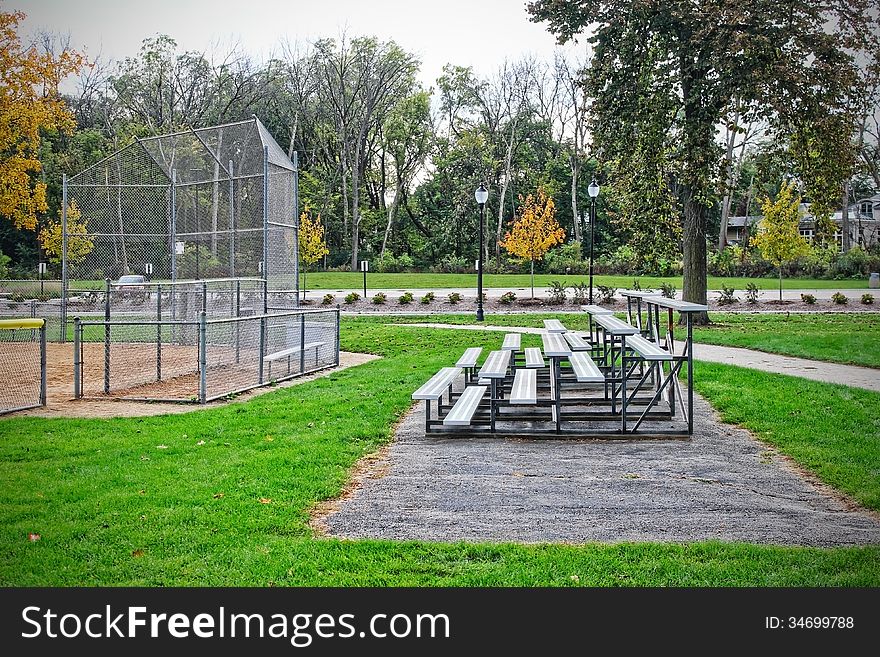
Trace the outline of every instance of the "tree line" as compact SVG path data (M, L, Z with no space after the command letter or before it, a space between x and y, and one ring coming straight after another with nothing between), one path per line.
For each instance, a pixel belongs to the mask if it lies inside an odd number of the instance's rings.
M595 177L600 184L595 252L608 256L621 247L632 250L635 269L657 272L684 264L686 298L704 299L707 250L724 247L724 223L731 214L747 214L791 178L822 219L848 199L880 187L877 123L878 36L876 6L869 0L771 2L612 0L565 2L539 0L528 5L533 20L544 22L560 42L578 41L582 57L560 50L551 62L527 57L505 63L487 77L450 62L430 89L419 83L420 61L393 41L360 36L281 44L275 57L259 62L240 44L204 52L181 50L170 35L145 38L138 54L116 62L72 62L81 71L76 92L63 97L75 121L75 129L45 125L37 154L41 170L28 173L45 186L46 207L35 214L39 224L58 213L61 173L73 174L137 138L234 121L257 115L288 153L299 152L301 199L322 217L328 249L322 266L353 269L364 257L387 269L413 267L455 271L471 268L478 251L478 212L472 192L483 181L489 188L486 269L504 270L508 264L500 246L522 199L541 190L553 200L573 258L586 246L587 184ZM0 248L21 269L34 268L40 254L32 227L2 221ZM46 34L31 51L57 61L75 56L66 40Z

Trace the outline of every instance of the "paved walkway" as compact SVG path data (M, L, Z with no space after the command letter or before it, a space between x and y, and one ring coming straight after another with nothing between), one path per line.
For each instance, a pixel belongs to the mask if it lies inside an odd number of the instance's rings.
M357 475L351 494L316 523L329 534L337 537L453 541L568 542L572 543L638 541L681 542L715 540L788 545L830 546L880 543L880 514L857 507L831 488L804 474L788 459L741 428L723 423L707 401L695 394L695 431L691 440L538 441L424 435L424 403L417 403L398 426L394 442ZM818 362L740 349L700 344L695 351L698 358L880 390L877 370ZM465 325L420 324L440 328L537 333L537 328Z
M880 543L879 515L854 508L829 489L799 474L786 459L753 438L747 431L722 423L707 402L696 396L695 433L692 440L652 441L540 441L424 436L424 403L418 403L399 425L394 443L357 479L353 494L320 523L330 535L352 538L458 541L568 542L572 543L638 541L682 542L716 540L793 545L828 546Z
M880 392L880 370L864 367L832 363L767 353L748 349L695 343L694 359L712 362L731 364L774 373L787 374L821 382L841 384ZM422 323L409 325L436 328L531 333L541 333L541 328L442 324L438 323Z
M749 349L703 344L695 344L694 359L706 361L731 364L774 373L787 374L821 382L834 383L880 392L880 370L866 367L839 364L767 353Z

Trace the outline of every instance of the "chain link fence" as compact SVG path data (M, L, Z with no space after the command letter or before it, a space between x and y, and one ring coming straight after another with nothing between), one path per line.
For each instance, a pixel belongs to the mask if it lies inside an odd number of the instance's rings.
M64 332L62 328L61 317L62 305L61 301L62 291L61 280L0 280L0 318L41 318L45 320L47 337L48 341L57 342L62 341Z
M234 317L209 318L206 311L199 309L196 320L74 320L74 396L78 398L107 396L147 401L206 402L337 365L339 361L339 308L330 310L301 310Z
M41 319L28 319L0 319L0 414L46 405L46 323Z
M296 157L291 161L258 119L137 140L77 175L63 181L62 272L61 319L76 313L68 305L105 287L105 280L118 281L121 276L142 275L153 285L212 279L258 278L267 280L270 290L286 291L295 304L298 286L298 181Z
M71 319L78 317L84 320L197 320L199 312L204 311L208 318L251 316L272 311L292 310L299 307L294 291L268 290L268 281L257 278L211 279L210 280L124 284L107 280L102 287L70 287L67 302L68 324L66 333L62 327L61 298L61 281L0 280L0 317L41 317L46 320L47 339L51 342L65 342L65 332L69 340Z

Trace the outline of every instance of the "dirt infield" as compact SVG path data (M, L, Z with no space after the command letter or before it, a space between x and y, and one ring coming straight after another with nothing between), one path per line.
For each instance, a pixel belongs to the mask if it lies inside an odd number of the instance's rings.
M198 404L127 401L119 397L143 397L192 399L198 395L198 348L191 346L163 346L162 363L163 382L155 382L155 348L145 345L113 345L111 369L116 382L118 372L130 386L107 395L103 394L104 352L103 343L84 343L83 348L83 392L87 399L73 400L73 344L48 343L47 348L47 406L19 412L6 416L89 417L140 416L187 412L202 408ZM373 360L376 356L340 352L340 367L296 378L274 386L266 386L235 397L241 400L282 387L299 384L336 371ZM245 365L236 366L219 361L209 364L209 396L212 369L219 385L227 386L231 380L252 380L253 369ZM38 351L35 371L21 376L9 375L2 384L20 395L39 387L33 383L39 375ZM0 344L0 363L15 362L15 349L22 349L22 344ZM227 402L216 401L211 406Z

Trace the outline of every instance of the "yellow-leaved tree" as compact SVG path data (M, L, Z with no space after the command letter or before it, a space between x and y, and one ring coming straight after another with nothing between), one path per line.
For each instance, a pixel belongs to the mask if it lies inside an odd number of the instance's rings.
M782 266L810 253L811 245L800 235L799 228L801 216L800 206L801 198L795 192L795 186L793 182L783 185L774 202L765 196L761 204L763 218L758 225L758 234L752 238L752 244L758 248L763 258L779 268L779 299L782 300L782 285L783 277Z
M36 47L23 49L16 31L18 25L26 16L21 12L0 12L0 216L10 219L16 227L32 230L36 228L38 214L47 211L46 184L34 178L42 170L39 159L40 131L44 129L71 133L75 127L74 118L58 92L58 85L65 76L79 71L86 63L81 54L67 49L59 55L39 52Z
M540 260L554 246L564 241L565 233L555 218L555 204L552 198L546 194L543 188L539 188L536 197L530 194L524 199L520 195L520 204L511 228L506 234L501 244L510 254L531 261L531 293L534 300L534 262Z
M94 250L94 244L88 233L86 220L81 219L81 212L75 202L71 200L68 205L67 213L68 251L68 262L75 264L80 262ZM56 263L62 262L63 254L63 237L61 211L59 207L59 218L49 220L46 225L38 234L38 241L51 262Z
M313 218L310 206L306 205L300 216L299 233L299 251L300 261L304 263L303 272L303 299L305 299L306 291L306 273L308 266L317 262L325 255L329 253L325 239L324 230L319 212Z

